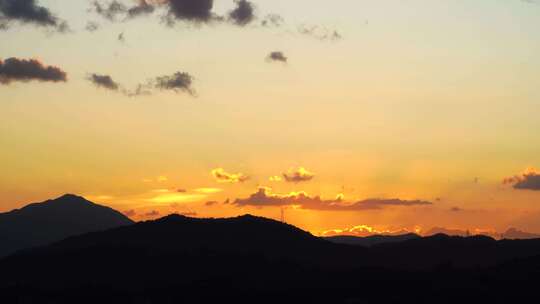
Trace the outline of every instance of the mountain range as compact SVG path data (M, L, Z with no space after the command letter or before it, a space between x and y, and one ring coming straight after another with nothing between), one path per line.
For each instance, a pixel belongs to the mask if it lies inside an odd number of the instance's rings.
M31 214L47 214L57 219L61 214L71 216L73 220L88 216L85 210L92 210L94 218L106 213L107 221L100 220L100 225L84 227L82 234L56 235L52 243L20 250L0 260L0 303L214 303L218 302L253 303L454 303L460 299L480 303L521 303L534 294L540 279L540 239L520 240L497 240L484 236L463 237L440 234L422 238L414 234L396 237L376 236L364 239L338 238L324 239L282 222L249 215L223 219L201 219L172 215L153 221L133 223L111 209L100 207L79 197L69 195L31 207L46 210ZM63 208L79 210L67 212Z

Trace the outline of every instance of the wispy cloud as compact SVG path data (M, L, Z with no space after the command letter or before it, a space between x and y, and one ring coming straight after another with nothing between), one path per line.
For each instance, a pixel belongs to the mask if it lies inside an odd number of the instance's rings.
M274 194L271 188L260 187L257 192L244 199L236 199L233 204L239 206L267 207L274 206L280 207L287 206L295 206L303 209L325 211L354 211L377 210L389 207L401 207L424 206L432 205L433 203L427 201L417 200L385 199L368 199L350 203L344 201L343 195L338 195L334 200L325 200L318 196L311 196L304 192L292 192L288 194Z
M160 204L181 203L197 202L205 199L208 196L204 194L195 194L181 193L175 192L177 193L173 193L167 192L169 193L161 193L153 198L147 199L148 202Z
M223 189L219 188L198 188L193 190L194 192L206 194L214 194L219 193L223 191Z
M328 28L323 26L315 25L300 25L298 28L298 32L303 35L307 36L323 41L334 41L341 40L342 36L337 30Z

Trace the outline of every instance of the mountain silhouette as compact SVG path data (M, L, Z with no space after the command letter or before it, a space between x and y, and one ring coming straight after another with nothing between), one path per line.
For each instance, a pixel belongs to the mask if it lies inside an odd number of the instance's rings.
M171 215L163 218L75 236L41 247L24 250L0 260L0 303L7 303L246 303L451 303L464 298L474 302L517 303L532 294L540 276L540 240L496 240L485 236L459 237L440 234L423 238L411 235L411 239L378 243L367 247L336 243L318 237L288 224L250 215L221 219L207 219L191 218L179 215Z
M131 220L113 209L95 204L79 196L67 194L56 199L48 200L44 202L31 204L23 208L0 214L0 257L10 254L18 250L43 245L72 236L93 231L99 231L121 226L133 224Z
M354 245L368 247L388 243L401 242L413 239L422 238L418 235L413 233L407 233L409 234L395 235L376 235L364 237L350 236L345 235L341 236L337 236L325 237L324 239L334 243L343 244Z
M502 237L506 239L539 239L540 235L522 231L515 228L510 228L504 233L503 233Z

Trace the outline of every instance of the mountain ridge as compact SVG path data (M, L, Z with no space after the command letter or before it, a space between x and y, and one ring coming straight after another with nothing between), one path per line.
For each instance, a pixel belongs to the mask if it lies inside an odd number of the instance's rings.
M93 203L80 196L70 194L66 194L57 198L27 205L25 207L0 214L0 257L8 255L22 249L43 245L69 237L93 231L98 231L120 226L134 224L131 220L119 212L111 208Z

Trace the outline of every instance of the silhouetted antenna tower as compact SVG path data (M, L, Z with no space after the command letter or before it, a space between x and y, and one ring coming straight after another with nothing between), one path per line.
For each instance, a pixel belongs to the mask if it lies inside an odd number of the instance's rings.
M281 222L284 223L285 223L285 213L284 208L281 208Z

